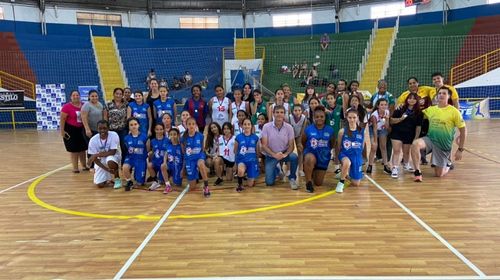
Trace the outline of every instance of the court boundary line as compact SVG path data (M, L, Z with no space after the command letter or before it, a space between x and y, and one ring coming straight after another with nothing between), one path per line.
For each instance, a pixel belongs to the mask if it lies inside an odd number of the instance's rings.
M68 165L63 166L47 172L45 173L32 178L25 181L12 186L0 191L0 194L2 194L8 191L16 188L25 184L33 181L39 178L44 176L48 176L53 174L70 166L70 164L66 164Z
M477 280L481 279L490 280L496 280L500 279L500 276L426 276L267 276L240 276L236 277L230 276L225 277L205 277L159 278L123 278L127 280L172 280L176 279L189 280L225 280L229 279L233 280L430 280L434 279L441 280Z
M187 185L181 194L179 194L174 202L173 202L165 213L150 232L147 236L122 267L113 278L115 280L119 280L126 272L150 241L159 229L167 219L187 192L188 192L191 186Z
M388 197L397 205L401 208L416 221L419 225L425 229L433 236L450 250L454 254L465 264L478 275L481 279L487 275L484 273L475 265L461 253L452 245L431 227L421 219L407 207L392 195L373 179L370 176L366 175L365 176L368 180Z

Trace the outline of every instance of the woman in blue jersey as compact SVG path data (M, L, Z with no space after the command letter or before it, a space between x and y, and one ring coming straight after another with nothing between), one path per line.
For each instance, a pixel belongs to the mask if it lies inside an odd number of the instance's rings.
M148 104L143 102L143 93L140 91L134 91L134 98L135 102L128 103L127 114L127 118L135 117L139 121L141 133L145 134L149 136L151 135L152 117L151 110Z
M148 139L147 134L140 133L140 126L139 121L135 118L130 118L128 121L129 134L125 136L124 141L127 152L122 169L124 177L126 180L125 191L130 191L133 185L131 178L131 173L134 169L134 178L136 182L136 185L144 185L147 166L147 151L146 147Z
M340 129L338 136L338 141L340 149L339 153L339 157L342 167L341 166L340 180L337 185L336 190L337 193L342 193L344 188L345 180L348 174L353 186L359 186L360 181L363 177L362 168L362 164L363 160L362 153L365 142L364 129L359 124L359 120L358 111L355 109L348 109L346 113L347 123L346 127Z
M335 141L333 128L326 124L326 112L324 106L317 106L314 111L314 123L307 126L302 135L302 145L305 147L304 152L304 170L306 181L306 191L311 193L314 192L313 182L314 180L314 185L319 186L323 184L324 177L331 158L331 150Z
M165 135L165 131L164 127L162 123L157 123L154 128L155 132L155 137L148 142L148 161L147 166L150 177L153 182L149 189L151 191L158 189L165 181L163 175L161 171L161 167L165 161L165 154L169 140ZM149 177L147 181L150 181Z
M208 178L207 169L205 165L206 156L203 147L204 140L203 134L197 131L197 127L196 119L190 117L187 121L187 130L184 134L182 138L182 145L184 153L184 158L187 177L190 186L196 187L196 181L198 178L199 172L204 182L203 193L205 197L209 197L211 193L208 186Z
M178 128L172 128L169 132L170 143L167 144L167 148L165 154L165 163L161 165L161 169L163 176L165 179L165 188L163 193L166 194L172 191L172 188L169 179L171 176L174 185L180 187L182 183L182 176L183 162L182 147L180 143L179 132Z
M175 102L173 98L169 98L168 95L168 89L165 87L161 86L159 89L160 93L160 98L153 103L154 118L157 122L161 122L161 117L162 117L164 113L169 113L173 118L175 117L177 112ZM173 119L174 124L175 124L175 120Z
M252 133L252 123L250 119L246 118L243 122L242 126L243 128L243 133L239 134L236 138L234 145L234 152L236 155L236 160L238 180L238 185L236 189L237 192L240 192L244 190L243 185L243 178L246 171L249 182L248 181L248 186L254 186L255 180L259 175L259 171L258 158L257 156L259 147L258 143L259 139L257 135Z

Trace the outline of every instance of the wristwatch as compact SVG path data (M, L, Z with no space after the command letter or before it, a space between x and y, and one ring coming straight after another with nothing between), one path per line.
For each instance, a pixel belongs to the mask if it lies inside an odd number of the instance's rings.
M460 148L459 146L458 151L463 152L464 150L464 148Z

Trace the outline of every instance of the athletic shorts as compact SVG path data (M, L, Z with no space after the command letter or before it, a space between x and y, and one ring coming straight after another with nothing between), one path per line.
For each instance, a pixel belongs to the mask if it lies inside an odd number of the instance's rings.
M182 166L177 166L174 164L167 164L168 174L172 179L174 184L179 186L182 185Z
M307 154L313 154L316 159L316 164L314 168L314 169L321 170L327 170L328 168L328 166L331 160L331 153L318 153L318 151L306 149L304 152L304 159Z
M248 179L256 179L260 174L260 169L258 163L258 161L241 161L243 162L238 162L238 166L240 164L244 164L246 167L246 171Z
M99 185L97 184L105 183L106 181L114 179L114 175L103 169L97 165L95 165L94 182L94 184ZM107 162L111 161L115 162L119 167L121 161L121 157L118 155L111 155L101 159L101 163L106 166L108 166Z
M147 164L146 159L131 159L131 158L127 156L124 161L124 164L126 164L130 165L134 173L134 180L135 180L137 184L141 185L145 183L145 179L147 167Z
M433 143L429 137L426 136L422 138L426 144L426 148L425 153L428 154L432 152L431 160L431 164L433 164L438 167L445 167L449 166L450 163L451 165L451 151L444 151L439 148L435 145Z
M353 180L360 180L364 177L362 170L362 157L350 157L340 152L339 157L340 162L345 157L346 157L351 161L351 165L349 171L349 177Z
M232 162L224 158L222 158L225 166L229 168L233 168L235 164L235 162Z
M193 181L198 179L199 177L199 171L198 166L197 164L199 160L204 160L200 158L193 160L187 160L185 161L186 171L188 181Z

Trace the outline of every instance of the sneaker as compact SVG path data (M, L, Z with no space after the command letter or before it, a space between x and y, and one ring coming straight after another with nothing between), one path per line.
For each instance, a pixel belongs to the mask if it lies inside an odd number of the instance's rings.
M340 180L341 176L341 172L338 172L338 174L336 170L335 172L336 173L335 177L337 180ZM339 168L338 170L340 170Z
M421 170L416 170L414 173L414 181L417 182L421 182L423 181L423 177L421 172L419 171Z
M306 185L306 191L309 193L313 193L314 191L314 186L313 188L312 182L308 182Z
M157 180L157 178L152 176L149 176L146 181L147 182L153 182Z
M437 166L435 164L431 164L431 168L435 168Z
M335 190L337 194L338 193L343 193L344 187L344 183L340 182L338 182Z
M223 179L219 178L218 177L214 183L214 186L218 186L222 184L223 183Z
M407 172L413 172L415 171L411 165L409 164L411 163L406 163L404 164L403 165L403 170Z
M392 169L391 176L392 178L397 179L399 174L398 167L393 167Z
M115 178L114 183L113 189L114 187L114 189L118 189L122 187L122 182L120 178Z
M161 184L156 181L155 182L154 181L150 187L149 186L149 191L154 191L158 189L160 186L161 188Z
M366 173L368 174L372 174L372 165L368 165L366 169Z
M393 173L392 172L390 168L386 165L384 165L383 169L384 173L389 174L389 175Z
M295 179L290 179L289 181L291 189L293 190L297 190L299 187Z
M454 164L452 163L448 163L447 165L449 168L449 170L454 170Z
M245 188L241 185L238 185L236 189L237 192L242 192L244 189Z
M421 160L421 165L427 165L428 163L427 159L424 157L422 157Z
M209 197L211 194L208 186L204 186L203 189L203 193L204 197Z
M170 183L166 183L166 186L163 192L165 194L167 194L171 192L172 191L172 187L171 187Z
M299 171L299 175L300 177L304 177L305 175L304 171L300 170L302 171Z
M125 186L125 191L130 191L132 189L133 183L132 181L127 181L126 185Z

